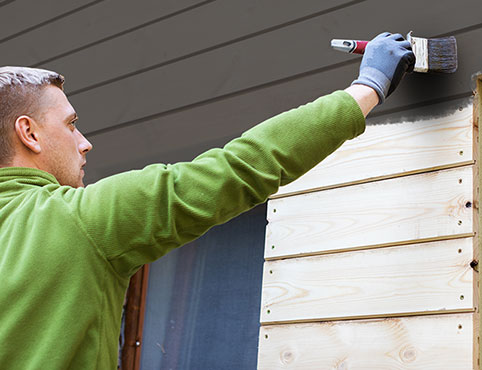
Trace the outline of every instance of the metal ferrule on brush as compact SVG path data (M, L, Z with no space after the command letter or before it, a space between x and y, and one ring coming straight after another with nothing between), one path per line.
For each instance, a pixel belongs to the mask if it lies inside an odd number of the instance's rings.
M413 37L411 30L407 35L406 39L411 43L412 50L415 55L415 63L414 72L428 72L429 68L428 63L428 54L427 39L423 38Z
M429 39L410 36L412 32L407 33L407 39L411 44L416 60L414 70L416 72L452 73L456 71L457 67L457 53L456 40L454 36L443 38Z

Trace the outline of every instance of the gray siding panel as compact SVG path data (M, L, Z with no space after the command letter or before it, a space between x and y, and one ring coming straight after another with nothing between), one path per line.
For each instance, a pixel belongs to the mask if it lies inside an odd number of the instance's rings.
M163 66L214 48L220 48L228 54L232 48L244 53L246 43L238 43L230 48L225 44L241 38L260 37L259 44L268 45L274 40L285 43L286 53L298 53L295 43L314 50L312 54L299 54L300 58L314 58L313 63L319 61L320 65L329 65L347 57L339 54L333 59L326 56L329 39L348 33L341 25L357 24L360 14L392 11L391 16L384 20L382 25L372 22L365 26L362 31L351 31L352 37L369 38L378 33L382 29L398 29L407 33L406 19L410 17L415 32L428 37L480 23L481 19L477 11L480 7L480 2L476 0L465 0L466 12L460 12L448 22L427 27L423 21L432 17L441 18L448 12L456 12L457 8L452 1L444 0L437 8L424 7L415 12L413 10L419 2L412 0L399 5L380 0L367 3L350 1L339 4L334 8L334 1L319 3L318 8L313 5L300 7L298 3L277 2L275 12L263 1L264 7L245 4L233 0L212 3L163 22L158 23L75 54L41 65L46 68L61 69L67 75L71 75L68 91L73 92L96 87L101 83L124 78L140 71L152 70L154 74L161 74ZM301 23L279 33L272 31L273 27L287 23ZM78 74L79 66L90 65L94 73L87 77ZM309 21L305 19L311 12L323 12ZM266 38L258 34L269 30L270 35ZM179 65L182 70L186 65ZM248 48L247 52L254 52ZM218 64L222 64L222 57Z
M290 24L302 22L308 16L312 17L320 13L327 15L354 2L353 0L347 1L332 0L320 2L315 0L304 1L302 6L290 0L280 0L240 2L236 0L214 2L162 22L157 23L101 44L87 50L47 63L43 67L56 70L62 68L64 73L71 76L68 87L68 92L77 92L113 80L126 78L133 73L137 75L142 71L151 71L155 75L162 74L164 64L175 65L177 74L192 67L183 63L176 67L176 62L189 58L197 65L197 54L205 54L214 49L220 49L221 54L230 54L232 49L243 51L244 43L227 48L228 45L248 38L252 39L277 27L285 27ZM94 72L88 77L78 74L79 67L87 63ZM210 63L210 73L216 72L218 64L222 64L223 56L219 63ZM282 42L283 33L281 37L273 36ZM286 48L288 52L294 45L290 46ZM171 74L171 68L166 73ZM218 58L219 52L214 57Z
M16 0L2 0L4 1L0 1L0 7L6 6L7 5L15 1Z
M312 54L299 54L300 59L313 57L323 65L328 65L347 58L342 55L332 58L325 56L329 40L348 31L340 31L342 24L356 24L362 10L369 12L383 11L388 12L394 4L384 1L354 4L352 0L336 10L324 4L327 12L310 20L305 19L305 12L294 13L288 6L284 8L277 5L276 11L269 13L259 9L259 18L247 14L232 6L226 9L220 8L217 2L149 28L99 46L99 49L79 53L67 60L60 60L47 66L54 69L61 65L72 65L72 78L68 91L76 91L98 85L102 81L117 79L142 71L156 69L153 73L162 73L162 66L167 63L171 64L186 56L215 46L222 47L228 55L233 48L244 54L247 43L243 42L229 47L225 43L238 38L262 38L256 42L268 45L274 40L285 43L286 52L297 53L296 43L313 50ZM452 1L445 0L436 10L426 7L413 15L411 10L417 2L413 0L399 9L393 9L393 14L386 23L388 28L401 29L406 27L405 19L409 15L413 24L421 24L415 30L427 36L432 36L449 31L455 31L468 25L480 23L480 17L477 12L480 5L477 0L466 0L466 11L444 24L439 24L435 27L425 27L423 21L432 17L441 17L448 11L456 11ZM369 38L386 28L372 23L361 32L356 30L350 33ZM301 23L299 27L291 24L288 30L277 32L271 29L284 19L283 14L293 14L291 23ZM88 62L99 75L94 74L88 79L76 78L78 67ZM266 37L258 33L267 31L271 34ZM126 53L125 45L129 45L129 53ZM265 26L261 27L263 17ZM247 52L253 52L248 46Z
M94 47L100 43L99 50L113 50L104 46L110 39L117 39L118 52L126 53L126 45L130 45L134 42L142 48L146 46L143 29L154 23L163 22L170 17L175 17L185 11L189 11L194 7L203 5L214 0L143 0L142 2L128 1L105 0L94 7L90 7L48 24L35 31L35 36L29 33L24 34L3 43L2 47L9 50L5 63L12 64L21 63L25 65L48 68L45 64L47 60L60 60L50 68L69 66L73 60L87 58L92 69L99 68L91 61L99 55ZM125 34L137 32L137 37L127 42ZM115 55L108 55L102 54L102 61L109 60L116 60ZM73 54L71 58L60 58ZM128 47L130 53L135 51ZM74 72L78 75L78 69ZM111 64L107 63L106 68Z
M259 76L259 71L253 69L253 75L258 75L258 80L246 76L246 81L239 78L231 77L229 67L224 70L220 67L217 77L224 76L226 80L224 85L213 86L213 82L203 73L193 65L191 70L186 69L187 76L181 78L176 75L167 73L157 80L141 80L146 85L140 86L134 81L127 87L122 87L123 82L103 87L107 90L101 93L102 89L97 89L98 94L91 94L96 98L91 100L90 94L84 102L74 95L71 99L81 115L85 133L107 128L114 123L120 127L138 122L177 109L188 109L190 105L210 102L215 103L227 94L237 94L254 86L261 89L264 84L256 85L262 77L270 84L271 76L284 73L282 68L263 69L266 75ZM482 49L474 49L473 41L482 37L482 28L457 36L460 55L471 55L470 58L460 58L458 71L451 75L411 74L403 81L400 87L386 103L375 111L380 113L397 110L416 104L429 104L443 99L457 97L471 94L471 75L480 68L482 57ZM279 95L296 92L299 97L312 98L349 85L358 72L358 58L350 56L351 61L334 69L323 69L319 72L302 76L291 76L270 85L283 84L285 80L290 81L292 85L285 86ZM262 109L266 99L252 102ZM137 95L143 96L142 102L136 102L131 98ZM247 63L245 71L255 67ZM123 97L115 92L122 91ZM85 120L84 109L88 116ZM115 118L113 112L119 114ZM216 108L213 104L213 113ZM254 57L255 53L248 56Z
M336 64L352 60L354 68L350 79L357 77L358 58L330 50L328 45L331 35L321 33L320 24L337 28L350 8L343 10L343 16L337 17L331 13L323 23L318 18L299 23L184 60L71 96L71 100L76 106L86 123L85 129L87 133L95 130L184 107L208 100L299 75L321 71L326 67L326 73L322 80L340 81ZM394 105L401 105L413 104L417 101L416 96L425 100L427 96L427 91L436 86L428 95L450 96L469 91L468 83L463 86L473 72L480 64L475 55L480 55L481 50L473 47L473 40L480 37L480 29L458 35L460 55L470 54L471 58L461 58L459 71L454 76L419 76L411 78L413 89L402 104L398 99L390 99L383 108L392 110ZM438 26L437 33L448 29L448 26ZM431 12L427 11L419 21L430 16ZM69 84L67 90L76 89ZM345 86L338 84L339 89Z
M57 20L71 15L88 7L97 5L105 0L45 0L41 1L23 0L16 0L12 2L5 2L5 6L0 9L0 44L27 32L32 31Z

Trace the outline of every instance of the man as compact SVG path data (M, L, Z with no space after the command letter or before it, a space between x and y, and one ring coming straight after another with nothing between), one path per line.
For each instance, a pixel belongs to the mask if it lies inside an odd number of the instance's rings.
M405 72L413 70L414 57L409 44L400 34L382 33L369 43L362 61L358 79L344 91L339 91L265 121L229 143L222 149L211 149L190 162L171 165L153 164L141 170L125 172L84 187L82 167L92 146L75 127L76 114L62 90L63 77L51 71L14 67L0 68L0 282L0 368L10 370L51 369L115 369L122 305L130 276L143 265L200 236L213 226L222 223L263 202L282 185L291 182L313 167L347 140L364 132L365 117L374 106L382 103L398 84Z

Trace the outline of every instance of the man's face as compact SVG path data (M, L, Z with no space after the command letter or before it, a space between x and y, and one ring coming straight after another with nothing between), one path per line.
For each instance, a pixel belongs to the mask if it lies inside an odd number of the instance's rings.
M92 149L91 143L77 130L74 122L78 119L74 109L61 89L57 87L49 85L44 89L41 101L41 110L39 120L40 125L39 130L39 140L41 151L39 154L39 159L41 163L42 169L54 175L61 185L68 185L74 187L84 187L83 179L84 173L82 167L86 162L86 153Z

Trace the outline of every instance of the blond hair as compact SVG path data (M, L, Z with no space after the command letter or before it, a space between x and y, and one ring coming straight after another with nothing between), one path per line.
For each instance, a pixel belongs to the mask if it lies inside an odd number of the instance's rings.
M7 67L0 67L0 166L7 166L12 160L15 154L12 140L12 136L14 132L14 125L17 118L22 115L27 115L35 118L40 114L41 108L39 103L42 89L48 85L53 85L63 89L64 77L56 72L35 68L6 66Z

